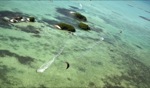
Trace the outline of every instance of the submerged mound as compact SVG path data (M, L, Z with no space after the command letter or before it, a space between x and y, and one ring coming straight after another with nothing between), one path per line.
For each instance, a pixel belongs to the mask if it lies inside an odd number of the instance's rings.
M75 11L74 16L77 20L86 22L87 20L87 18L83 15L77 12L76 13Z
M64 23L58 23L57 25L61 28L59 29L66 30L71 32L75 32L75 29L72 25Z
M90 30L90 27L86 24L81 22L81 23L78 24L79 28L81 28L83 30Z

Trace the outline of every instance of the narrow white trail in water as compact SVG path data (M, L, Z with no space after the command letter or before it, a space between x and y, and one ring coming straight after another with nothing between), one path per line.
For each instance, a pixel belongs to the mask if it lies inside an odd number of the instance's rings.
M60 56L63 51L65 47L62 47L60 51L59 50L58 54L53 57L53 59L43 64L41 67L37 69L37 73L38 72L42 73L43 72L47 69L48 69L58 56Z

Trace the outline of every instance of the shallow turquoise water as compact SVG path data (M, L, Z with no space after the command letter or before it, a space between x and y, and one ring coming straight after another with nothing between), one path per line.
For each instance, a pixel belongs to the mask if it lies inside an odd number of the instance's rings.
M69 0L67 1L0 1L0 87L4 88L7 87L85 87L116 88L149 88L150 86L149 82L150 74L150 60L149 56L150 48L150 28L150 12L149 10L150 6L148 1L80 1L73 1ZM70 17L69 11L74 11L78 12L82 14L86 17L88 21L84 23L89 25L91 29L90 31L85 31L80 29L77 25L80 21ZM37 22L24 22L14 23L4 22L3 18L5 17L12 18L18 16L34 16ZM77 31L73 35L63 30L58 30L53 26L58 23L63 22L73 25ZM43 69L48 66L41 74L36 71L39 69ZM66 62L68 62L70 66L67 70L66 68Z

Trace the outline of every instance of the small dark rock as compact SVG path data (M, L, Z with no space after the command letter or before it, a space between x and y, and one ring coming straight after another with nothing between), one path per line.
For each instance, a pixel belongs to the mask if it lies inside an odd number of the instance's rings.
M29 22L35 22L35 18L33 17L29 17Z

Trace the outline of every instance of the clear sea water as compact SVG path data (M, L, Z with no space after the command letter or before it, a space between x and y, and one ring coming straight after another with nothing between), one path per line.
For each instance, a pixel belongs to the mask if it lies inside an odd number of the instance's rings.
M136 0L99 0L57 0L1 0L0 3L0 88L14 88L23 87L28 88L32 87L47 88L60 87L64 88L69 87L83 87L96 88L94 87L103 88L150 88L150 19L150 1ZM87 22L83 22L92 29L88 31L81 30L78 26L79 21L71 16L70 11L79 12L87 18ZM27 17L35 17L36 22L22 22L12 23L4 21L4 18L7 18L11 19L18 16ZM73 26L77 30L73 34L69 32L64 30L59 30L53 26L57 24L62 22L67 23ZM70 66L66 68L68 64Z

